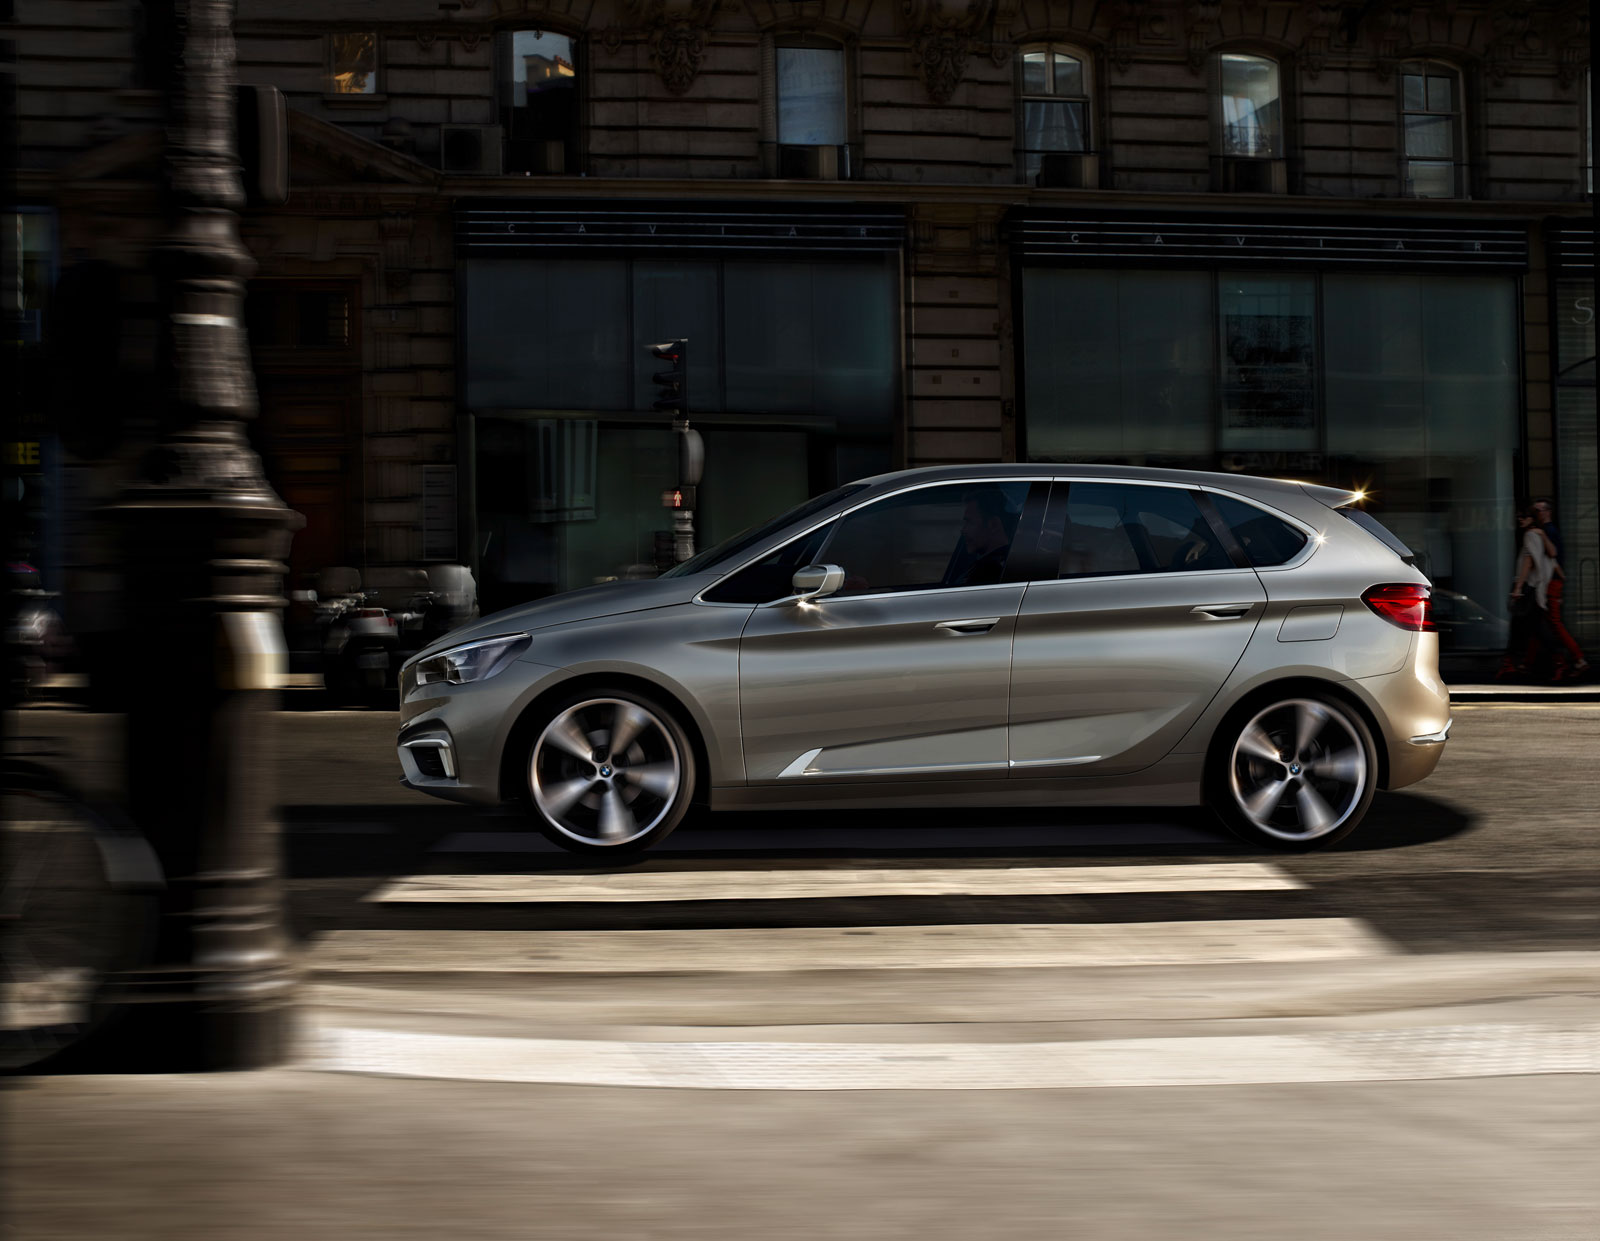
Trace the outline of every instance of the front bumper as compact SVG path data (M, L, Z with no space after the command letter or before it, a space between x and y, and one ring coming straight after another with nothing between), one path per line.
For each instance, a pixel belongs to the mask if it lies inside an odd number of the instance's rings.
M502 758L511 729L531 701L565 674L559 668L518 660L486 680L465 685L440 684L418 687L412 669L403 672L400 688L400 728L395 746L406 786L443 799L472 804L500 804Z

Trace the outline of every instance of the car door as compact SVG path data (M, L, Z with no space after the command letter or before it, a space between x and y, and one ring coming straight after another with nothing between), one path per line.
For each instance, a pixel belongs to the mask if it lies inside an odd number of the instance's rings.
M1182 487L1089 479L1054 484L1039 553L1057 563L1029 586L1019 612L1013 651L1009 757L1012 775L1110 775L1139 770L1165 756L1198 718L1236 666L1265 610L1266 592L1252 568L1240 565L1203 509L1204 499Z
M963 483L924 485L873 501L837 519L815 555L816 562L838 564L846 575L843 589L814 603L771 602L754 608L739 647L741 716L747 778L754 783L992 777L1006 773L1010 644L1026 585L1021 568L1042 519L1048 485L1024 480L977 480Z

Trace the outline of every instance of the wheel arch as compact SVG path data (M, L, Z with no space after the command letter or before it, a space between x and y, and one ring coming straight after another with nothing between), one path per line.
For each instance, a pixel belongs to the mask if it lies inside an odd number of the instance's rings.
M1251 687L1228 706L1213 731L1207 748L1202 777L1210 793L1209 784L1218 768L1217 756L1220 749L1229 744L1232 730L1236 724L1272 699L1307 693L1325 696L1354 711L1366 727L1373 740L1378 768L1376 786L1379 790L1388 789L1390 774L1390 757L1386 731L1381 726L1372 708L1345 683L1312 676L1290 676Z
M631 690L651 699L670 711L690 741L695 779L694 803L702 803L709 797L711 767L705 739L698 718L676 692L648 678L623 672L596 671L581 673L548 686L524 706L508 733L500 756L499 793L502 802L520 801L528 797L521 767L541 724L555 703L569 697L602 689Z

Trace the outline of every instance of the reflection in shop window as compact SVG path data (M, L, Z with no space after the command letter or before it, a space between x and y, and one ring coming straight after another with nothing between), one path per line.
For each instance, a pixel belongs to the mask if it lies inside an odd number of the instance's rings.
M1029 460L1081 460L1207 467L1211 460L1215 376L1212 278L1207 274L1029 268L1023 274L1023 292L1026 350L1023 367L1027 414L1026 449Z
M1316 391L1314 360L1314 278L1310 276L1259 277L1225 274L1218 279L1221 364L1222 448L1236 450L1311 450L1317 446Z
M1376 516L1412 550L1438 590L1448 592L1458 623L1440 633L1445 651L1497 650L1505 637L1505 601L1513 560L1519 363L1515 280L1498 277L1356 276L1330 275L1323 279L1323 337L1326 353L1326 436L1330 482L1369 483Z
M505 171L509 173L560 174L578 171L578 84L575 44L570 36L543 31L527 30L502 33L496 46L501 120L505 141Z
M378 37L376 32L347 32L330 35L330 60L329 87L330 93L342 95L370 95L378 92Z

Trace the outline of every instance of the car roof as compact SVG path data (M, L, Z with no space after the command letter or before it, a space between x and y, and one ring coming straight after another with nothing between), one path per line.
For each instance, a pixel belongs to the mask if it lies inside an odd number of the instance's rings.
M903 488L907 483L978 480L988 477L1018 479L1069 477L1168 483L1188 487L1212 488L1258 495L1264 499L1278 496L1311 497L1333 508L1357 499L1359 492L1286 479L1267 478L1253 475L1138 466L1100 465L1079 465L1068 463L986 463L913 468L857 480L877 493ZM851 502L858 503L862 497L858 494Z

